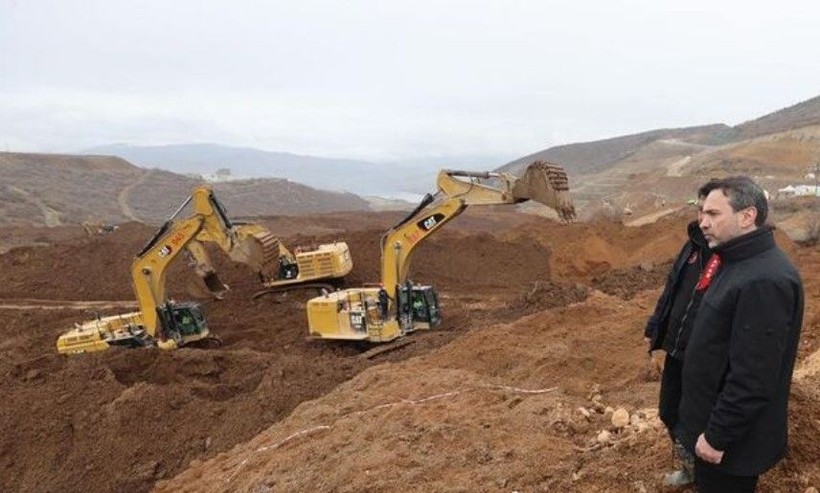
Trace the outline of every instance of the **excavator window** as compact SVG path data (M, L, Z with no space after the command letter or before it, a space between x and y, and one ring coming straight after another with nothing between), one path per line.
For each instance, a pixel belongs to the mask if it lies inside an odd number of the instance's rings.
M423 291L424 297L427 306L429 322L432 327L439 325L440 321L441 321L440 316L437 294L436 290L430 286L429 288Z
M198 312L195 312L189 309L179 309L174 312L174 319L176 323L177 330L184 336L189 335L195 335L201 333L202 331L201 321L197 319Z
M428 323L432 327L438 326L440 322L440 318L437 295L435 289L431 286L415 286L411 288L412 306L412 317L414 322Z
M429 314L427 304L423 292L413 290L413 300L412 305L413 315L413 319L417 321L425 321L425 322L429 320Z
M279 258L279 278L287 280L292 279L296 279L299 274L299 268L297 262L290 262L283 258Z

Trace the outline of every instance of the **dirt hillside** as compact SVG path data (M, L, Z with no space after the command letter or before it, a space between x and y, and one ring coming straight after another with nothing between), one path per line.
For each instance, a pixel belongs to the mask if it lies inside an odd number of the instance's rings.
M197 299L204 304L210 327L226 341L221 350L118 350L68 357L55 354L55 337L74 323L91 317L88 301L128 304L133 299L127 274L130 261L154 229L130 222L112 234L87 238L66 233L40 234L40 246L15 247L0 256L0 393L0 490L25 492L278 491L658 491L660 475L672 465L667 441L652 412L659 386L642 347L642 326L683 235L687 214L671 215L656 223L633 228L610 222L564 226L532 215L471 209L417 251L410 277L439 287L445 321L439 330L412 334L409 345L367 360L360 345L307 342L304 303L313 293L297 292L252 299L258 287L249 271L214 254L220 274L232 289L222 302L203 298L198 278L181 262L169 275L170 294L177 299ZM806 362L792 398L792 453L786 462L764 478L761 492L790 492L820 485L817 438L820 427L817 350L820 251L794 245L781 234L779 240L804 272L809 303L800 357ZM298 218L274 217L261 219L289 245L344 239L351 245L355 267L347 282L356 285L378 279L378 238L401 213L341 213ZM634 416L630 426L618 430L610 424L612 410L622 407ZM595 441L604 429L610 431L610 441ZM93 306L93 310L107 314L119 309Z
M154 169L140 168L122 159L111 156L83 156L0 152L0 227L15 227L78 225L84 221L103 222L115 224L132 221L160 224L170 216L190 193L193 187L203 183L203 179ZM324 191L282 179L255 179L217 183L212 186L233 216L254 216L280 214L296 215L337 211L366 211L370 209L367 201L353 194Z
M528 164L536 159L558 162L564 165L570 177L576 207L583 219L603 217L630 222L638 217L656 214L685 205L695 194L698 187L711 177L722 177L734 174L747 174L756 179L771 195L775 201L783 199L776 191L787 186L815 185L815 178L810 173L820 155L820 97L816 97L733 127L722 124L685 128L655 130L589 142L568 144L549 148L515 160L501 167L502 171L521 173Z

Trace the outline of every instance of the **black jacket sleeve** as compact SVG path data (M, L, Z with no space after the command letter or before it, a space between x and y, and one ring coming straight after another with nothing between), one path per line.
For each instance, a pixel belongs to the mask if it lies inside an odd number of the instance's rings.
M657 301L653 312L646 324L644 331L644 336L652 339L653 343L657 340L658 331L671 302L672 296L683 264L692 252L691 242L687 241L679 253L669 272L664 289Z

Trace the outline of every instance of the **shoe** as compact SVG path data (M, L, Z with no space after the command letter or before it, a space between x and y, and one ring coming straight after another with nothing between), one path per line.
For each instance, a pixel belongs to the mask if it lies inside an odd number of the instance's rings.
M675 453L681 464L682 470L688 474L688 475L693 477L694 463L694 456L677 440L675 440L673 448Z
M674 453L678 460L680 465L680 469L670 473L665 474L663 480L663 485L668 486L686 486L694 483L694 457L685 448L680 441L675 440L673 445Z
M690 473L685 469L681 469L664 475L663 482L663 486L686 486L694 483L694 479L691 473Z

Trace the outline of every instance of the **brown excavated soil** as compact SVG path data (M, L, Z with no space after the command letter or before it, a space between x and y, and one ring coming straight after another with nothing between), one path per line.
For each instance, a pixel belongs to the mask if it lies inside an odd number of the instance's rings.
M56 335L92 314L72 307L79 301L133 302L128 273L130 260L154 231L134 222L109 235L85 238L73 230L38 230L31 239L41 246L11 248L0 260L0 396L0 491L40 492L317 491L660 491L660 475L673 465L667 439L652 412L659 385L642 346L642 328L672 259L683 239L686 217L675 214L656 223L631 229L612 223L562 225L524 214L470 210L416 252L410 277L439 287L446 322L438 330L411 334L412 343L369 359L361 357L367 346L306 340L304 304L314 293L296 292L251 299L258 287L248 269L213 255L223 278L232 289L223 301L210 301L183 260L169 274L169 291L175 299L198 299L204 304L211 328L226 342L220 350L119 350L69 357L55 354ZM819 325L818 248L797 247L781 234L777 237L804 273L808 305L801 346L801 376L795 380L791 410L792 449L788 459L763 478L760 492L793 492L820 485L820 402ZM379 236L401 213L352 213L299 218L261 219L289 245L345 239L350 245L355 264L348 285L378 281ZM610 410L621 406L634 415L632 426L616 430L610 423ZM21 230L0 236L12 242L29 233ZM604 429L613 437L603 446L594 440Z

